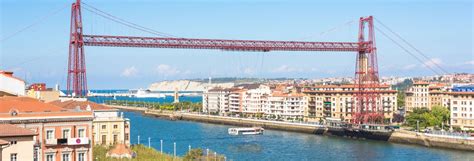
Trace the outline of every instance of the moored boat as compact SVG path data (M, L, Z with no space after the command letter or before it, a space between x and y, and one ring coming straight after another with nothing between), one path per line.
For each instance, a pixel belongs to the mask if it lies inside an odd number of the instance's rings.
M252 127L250 128L230 128L228 129L228 133L231 135L262 135L264 131L265 130L261 127Z

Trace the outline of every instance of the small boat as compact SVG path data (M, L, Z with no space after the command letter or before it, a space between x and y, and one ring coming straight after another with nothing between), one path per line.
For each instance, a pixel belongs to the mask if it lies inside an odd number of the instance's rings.
M230 128L228 129L228 133L231 135L262 135L264 131L264 129L260 127L253 127L251 128Z

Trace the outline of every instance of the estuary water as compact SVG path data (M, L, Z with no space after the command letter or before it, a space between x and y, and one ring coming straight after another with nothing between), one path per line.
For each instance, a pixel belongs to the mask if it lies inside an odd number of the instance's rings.
M359 161L378 160L411 160L415 161L426 160L432 161L437 160L470 160L474 161L474 152L460 151L429 148L411 145L396 144L380 141L358 140L298 133L281 131L266 130L264 135L238 136L232 136L227 134L227 129L233 126L211 124L186 121L172 121L148 116L144 116L136 112L124 112L126 117L131 120L131 140L132 144L138 143L138 136L140 136L140 143L148 146L148 138L150 138L151 146L160 151L160 140L163 139L163 151L167 153L173 154L173 143L176 142L176 147L177 155L183 155L188 151L189 145L194 148L210 149L226 156L228 160L253 160L257 161L266 160L302 161L325 160L355 160Z

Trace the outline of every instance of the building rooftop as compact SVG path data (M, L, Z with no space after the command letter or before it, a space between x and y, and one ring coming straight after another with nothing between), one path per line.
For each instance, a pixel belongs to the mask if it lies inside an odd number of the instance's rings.
M76 109L78 108L83 111L87 111L91 110L96 111L117 111L117 109L113 108L110 107L105 105L99 104L93 102L87 101L81 101L69 100L65 101L57 100L58 101L48 102L51 104L67 109ZM91 109L88 109L89 108Z
M0 137L10 137L27 136L32 136L37 135L37 133L31 130L24 128L19 127L14 125L8 124L0 124L0 129L3 129L1 130L0 131Z
M57 112L66 111L66 109L61 108L61 107L46 103L36 99L28 97L21 97L7 96L3 96L5 97L0 97L0 113L7 113L14 109L18 110L18 112Z
M9 143L10 142L0 139L0 146L4 145L8 145Z
M128 147L124 144L116 144L112 149L107 152L108 155L111 156L117 156L130 155L130 157L133 153L133 151Z
M0 70L0 75L7 77L9 77L23 82L25 81L21 79L13 76L13 72Z
M83 117L92 117L92 112L85 111L81 112L75 111L68 109L62 108L53 104L45 103L39 100L33 98L27 97L19 97L5 96L0 98L0 120L5 119L13 119L18 120L25 119L25 120L34 118L39 119L39 118L44 119L51 117L54 117L55 119L60 118Z

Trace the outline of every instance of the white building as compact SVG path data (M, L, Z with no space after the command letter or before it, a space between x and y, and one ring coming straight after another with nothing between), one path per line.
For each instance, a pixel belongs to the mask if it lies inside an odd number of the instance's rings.
M307 97L300 93L288 93L274 92L269 96L268 95L267 99L266 103L263 108L263 111L266 117L272 118L285 119L303 119L305 110L306 109L308 105L308 101Z
M25 94L25 86L26 86L24 81L20 79L13 76L13 72L1 71L0 69L0 96L5 95L24 96Z
M251 84L253 85L247 85L242 88L247 89L243 95L242 98L242 113L249 115L263 114L263 107L266 103L267 102L267 98L271 93L270 87L265 85Z
M203 93L203 112L208 113L218 113L224 115L229 112L229 95L232 90L233 89L225 88L227 89L219 88L209 89L208 91Z

